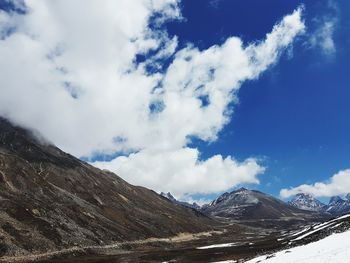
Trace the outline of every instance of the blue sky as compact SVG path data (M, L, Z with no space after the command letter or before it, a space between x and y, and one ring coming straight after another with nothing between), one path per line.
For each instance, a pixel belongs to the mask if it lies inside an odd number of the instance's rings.
M211 144L196 142L202 151L203 158L219 153L226 155L233 154L242 160L252 155L262 158L267 169L264 175L260 176L261 185L247 185L279 197L280 189L327 180L333 174L349 167L350 153L350 109L349 105L350 93L349 85L350 81L350 3L346 1L333 1L339 8L337 15L339 19L334 34L336 50L334 54L323 54L321 50L305 48L305 43L301 41L294 45L292 59L285 55L278 64L263 75L260 79L245 83L239 93L240 104L236 106L231 122L224 128L218 141ZM314 20L318 17L327 16L334 11L329 9L327 1L251 1L216 1L215 9L210 3L214 1L185 1L182 6L186 22L168 24L168 30L173 34L179 35L184 42L193 42L204 49L232 35L239 36L247 42L263 38L276 21L300 5L305 5L305 19L307 27L312 31L317 25Z
M64 150L98 167L111 170L129 182L159 191L169 191L181 199L209 200L226 191L244 186L287 198L299 192L306 192L325 199L331 196L350 192L350 139L349 75L350 43L350 2L343 0L290 1L272 0L225 0L103 1L85 0L49 2L18 0L0 0L0 90L0 114L17 123L40 132L49 140Z
M350 81L350 3L346 1L333 1L339 7L339 18L334 35L336 49L335 54L327 55L318 49L307 49L302 41L294 45L292 58L284 56L278 64L267 72L258 80L245 83L239 93L240 104L235 107L235 113L231 121L221 133L221 138L216 143L200 145L204 157L214 153L233 154L243 159L253 155L263 158L267 169L264 175L260 176L261 184L253 187L277 196L281 188L297 186L301 184L327 180L333 174L349 167L350 153L350 105L349 101L350 93L349 85ZM169 24L169 32L183 36L184 41L194 42L205 48L230 35L238 35L248 42L254 39L261 39L273 24L285 14L290 12L302 3L305 7L305 16L306 24L311 30L316 26L314 21L317 17L327 15L330 11L326 1L218 1L216 9L206 1L187 1L183 3L184 15L187 19L186 23Z

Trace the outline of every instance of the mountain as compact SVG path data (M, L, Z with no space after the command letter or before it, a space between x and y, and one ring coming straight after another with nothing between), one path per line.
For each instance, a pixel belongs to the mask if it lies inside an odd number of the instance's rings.
M201 207L195 202L191 203L193 204L186 202L177 200L170 192L166 193L162 192L161 193L160 195L166 198L172 202L173 203L182 206L190 208L197 210L200 210Z
M84 246L109 244L119 241L171 236L184 232L197 232L210 230L214 221L191 209L173 204L153 191L129 184L113 173L98 169L64 152L25 129L13 125L7 120L0 118L0 255L10 255L43 252L78 246Z
M350 193L348 193L345 198L349 201L350 201Z
M314 211L320 212L320 211L324 210L324 208L326 205L321 202L312 196L313 195L302 193L298 193L300 194L295 195L292 200L287 203L292 206L303 210Z
M350 194L348 194L345 199L344 199L339 196L333 196L330 200L329 204L323 210L333 215L340 215L345 214L350 212Z
M310 212L301 210L287 204L271 196L258 191L242 188L230 193L225 193L209 204L202 207L201 211L204 213L215 217L228 218L239 220L254 220L267 219L300 218L305 218L311 215Z
M300 209L330 214L334 216L344 215L342 214L350 213L350 194L347 194L345 198L339 196L335 196L331 197L329 203L326 205L321 202L309 194L301 193L295 195L292 200L288 202L290 205Z

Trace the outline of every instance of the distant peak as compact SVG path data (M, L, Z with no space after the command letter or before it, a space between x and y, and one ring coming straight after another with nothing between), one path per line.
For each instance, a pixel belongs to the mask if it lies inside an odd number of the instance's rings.
M341 201L345 201L339 196L333 196L332 198L331 196L329 203L331 204Z
M350 200L350 194L349 192L346 196L346 198L349 202Z
M292 199L293 200L302 199L313 200L317 200L312 194L306 193L299 193L295 195Z
M308 193L300 193L296 194L296 196L300 196L305 197L314 198L314 196Z
M168 191L167 196L175 198L174 197L170 192L169 192Z
M325 205L317 199L312 195L308 193L298 193L287 203L290 205L296 207L303 210L316 211L321 211Z
M242 187L237 190L236 191L236 192L249 191L249 190L243 187Z
M166 192L161 192L161 194L160 195L169 199L169 200L176 201L176 199L170 192L164 193Z
M160 195L166 198L170 201L178 205L180 205L186 207L192 208L197 210L200 209L200 205L199 205L195 202L192 203L192 204L185 201L181 201L176 199L170 192L167 193L161 192Z

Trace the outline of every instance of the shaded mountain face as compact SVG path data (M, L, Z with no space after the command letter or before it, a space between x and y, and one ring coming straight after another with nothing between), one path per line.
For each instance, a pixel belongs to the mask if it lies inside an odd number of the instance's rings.
M310 212L301 210L289 205L271 196L258 191L249 190L243 188L229 193L225 193L209 204L202 207L202 211L207 214L212 216L242 220L276 219L291 218L304 218L309 216Z
M340 215L348 213L350 213L350 194L347 194L345 198L346 199L344 199L339 196L333 196L330 200L329 204L324 208L324 212L325 211L332 214L333 215Z
M13 125L4 119L0 118L0 256L6 254L42 252L76 246L99 245L108 244L118 241L144 239L150 237L162 237L175 235L181 232L198 232L210 229L213 221L196 211L176 205L152 191L142 187L137 187L129 184L113 173L100 170L76 158L45 142L40 141L33 136L31 132Z
M329 203L326 205L319 201L319 200L308 194L302 193L298 193L300 194L295 195L289 203L290 205L300 209L319 212L322 213L327 213L336 216L342 215L350 212L350 194L347 194L345 198L339 196L335 196L331 197Z
M288 204L292 206L303 210L314 211L320 212L324 210L324 208L326 205L321 202L310 194L299 193L293 197L291 201L288 202Z
M195 202L191 203L193 204L186 202L177 200L170 192L166 193L162 192L161 193L160 195L166 198L175 204L186 207L191 208L196 210L200 210L201 207Z

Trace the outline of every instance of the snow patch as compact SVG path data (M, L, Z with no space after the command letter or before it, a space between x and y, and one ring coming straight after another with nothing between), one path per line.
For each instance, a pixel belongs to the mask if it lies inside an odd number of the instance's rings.
M316 242L301 246L285 250L278 252L271 257L271 255L263 255L248 261L245 263L282 263L318 263L341 262L349 262L350 256L350 231L343 232L345 233L334 234Z
M238 261L234 260L226 260L228 261L223 261L211 262L214 263L235 263Z
M215 248L230 247L234 246L238 243L226 243L222 244L217 244L206 246L198 247L195 249L208 249Z

